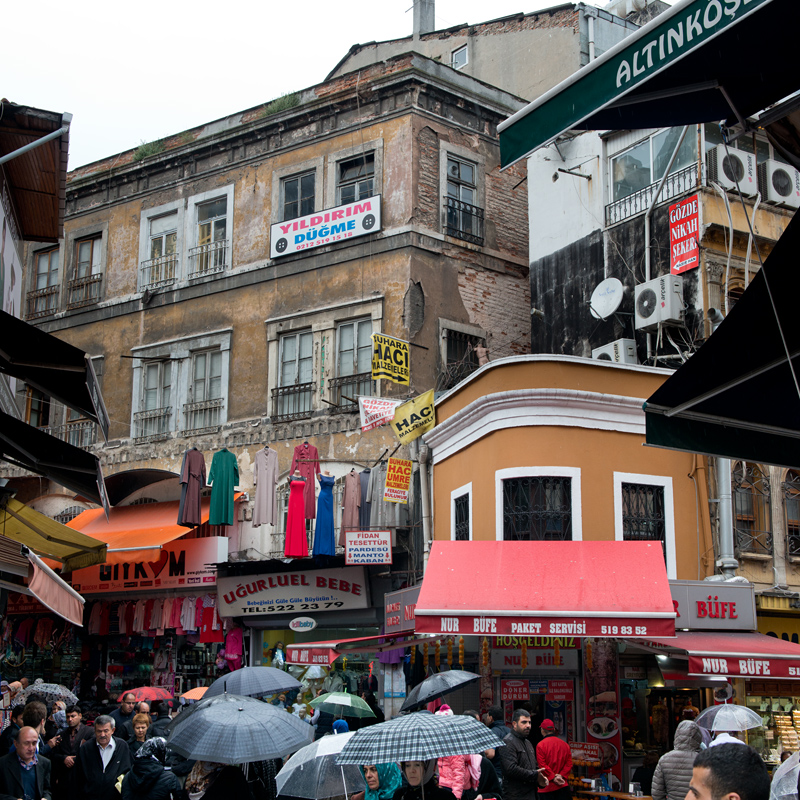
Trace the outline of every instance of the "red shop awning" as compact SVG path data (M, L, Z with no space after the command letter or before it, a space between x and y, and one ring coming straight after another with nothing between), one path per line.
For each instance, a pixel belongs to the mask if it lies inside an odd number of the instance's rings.
M643 637L642 630L660 637L673 637L675 615L661 543L605 541L554 542L536 541L434 541L415 611L416 633L471 635L563 635L581 637Z
M300 665L317 665L330 666L339 656L357 653L372 653L401 648L409 647L424 641L431 643L437 641L438 637L412 638L400 641L403 637L409 636L409 632L396 632L364 637L313 642L287 645L286 663Z
M696 676L743 677L790 679L800 679L800 645L756 632L720 632L678 631L674 639L655 639L648 643L666 650L683 652L688 655L688 674Z

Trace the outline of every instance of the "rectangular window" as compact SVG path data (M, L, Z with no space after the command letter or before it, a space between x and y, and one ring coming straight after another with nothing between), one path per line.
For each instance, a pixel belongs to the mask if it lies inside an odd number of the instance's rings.
M446 234L477 244L483 244L483 209L477 207L477 165L473 163L448 155L447 159Z
M468 62L468 50L467 45L465 45L453 51L451 55L451 67L457 70L463 68Z
M666 528L664 486L627 483L622 482L621 486L622 506L622 528L624 541L660 541L666 561Z
M94 443L95 439L95 424L73 409L67 408L64 440L76 447L85 448Z
M77 252L77 256L75 274L75 278L84 278L101 273L101 242L100 238L92 238L76 242Z
M455 498L453 503L454 523L454 536L456 541L469 541L471 537L470 526L470 495L467 493Z
M338 163L337 187L338 205L354 202L372 196L374 184L375 153L368 153Z
M308 331L300 333L283 335L280 340L279 371L279 386L273 390L274 406L274 415L279 419L305 418L311 415L312 380L313 372L312 332Z
M483 340L476 336L458 331L446 329L446 365L445 372L438 383L437 388L441 390L446 390L455 386L479 368L478 348L484 345Z
M227 197L223 197L197 205L197 246L190 251L190 278L198 278L224 271L227 264L227 251L228 247L227 232Z
M149 260L142 263L142 288L150 288L170 285L175 282L177 259L177 226L178 216L177 212L153 218L149 219Z
M36 279L35 289L28 294L27 318L34 318L54 313L58 310L58 290L60 257L58 247L35 253Z
M26 421L32 426L38 428L47 428L50 424L50 417L51 403L50 398L34 388L28 387L26 401Z
M290 220L313 213L315 209L315 172L312 171L301 175L283 179L281 183L283 202L283 221Z
M503 480L503 540L564 541L572 539L572 501L571 478L550 476L532 476Z
M171 361L154 361L145 364L143 368L143 380L141 404L141 411L134 415L136 424L135 437L137 441L153 441L167 437L170 430L172 379Z
M76 241L74 274L69 283L68 307L75 308L99 302L102 280L102 240L99 236Z
M372 322L370 318L340 324L337 329L337 377L331 381L331 387L335 392L335 402L342 408L357 408L357 395L372 396L371 366L372 348Z
M194 353L192 360L192 381L189 392L189 401L184 407L186 432L192 432L216 430L220 424L220 416L223 403L222 370L222 352L217 350Z

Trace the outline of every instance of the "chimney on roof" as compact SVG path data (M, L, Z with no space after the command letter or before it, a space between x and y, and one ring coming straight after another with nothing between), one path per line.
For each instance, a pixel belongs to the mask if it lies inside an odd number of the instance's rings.
M435 31L435 0L414 0L413 11L413 37L416 41L423 34L429 33Z

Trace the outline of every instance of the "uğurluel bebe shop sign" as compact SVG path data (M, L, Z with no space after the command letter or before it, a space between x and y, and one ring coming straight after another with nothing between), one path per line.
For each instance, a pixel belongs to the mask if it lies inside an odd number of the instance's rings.
M337 569L296 572L284 572L236 577L219 577L217 581L219 615L224 616L283 614L316 614L320 612L366 608L368 604L364 567L346 567Z

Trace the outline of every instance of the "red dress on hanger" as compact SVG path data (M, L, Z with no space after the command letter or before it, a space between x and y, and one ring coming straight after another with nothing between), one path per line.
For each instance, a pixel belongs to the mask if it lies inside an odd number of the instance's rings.
M308 556L308 550L305 520L305 502L306 480L290 478L290 493L288 507L285 546L285 557L290 558L303 558Z

